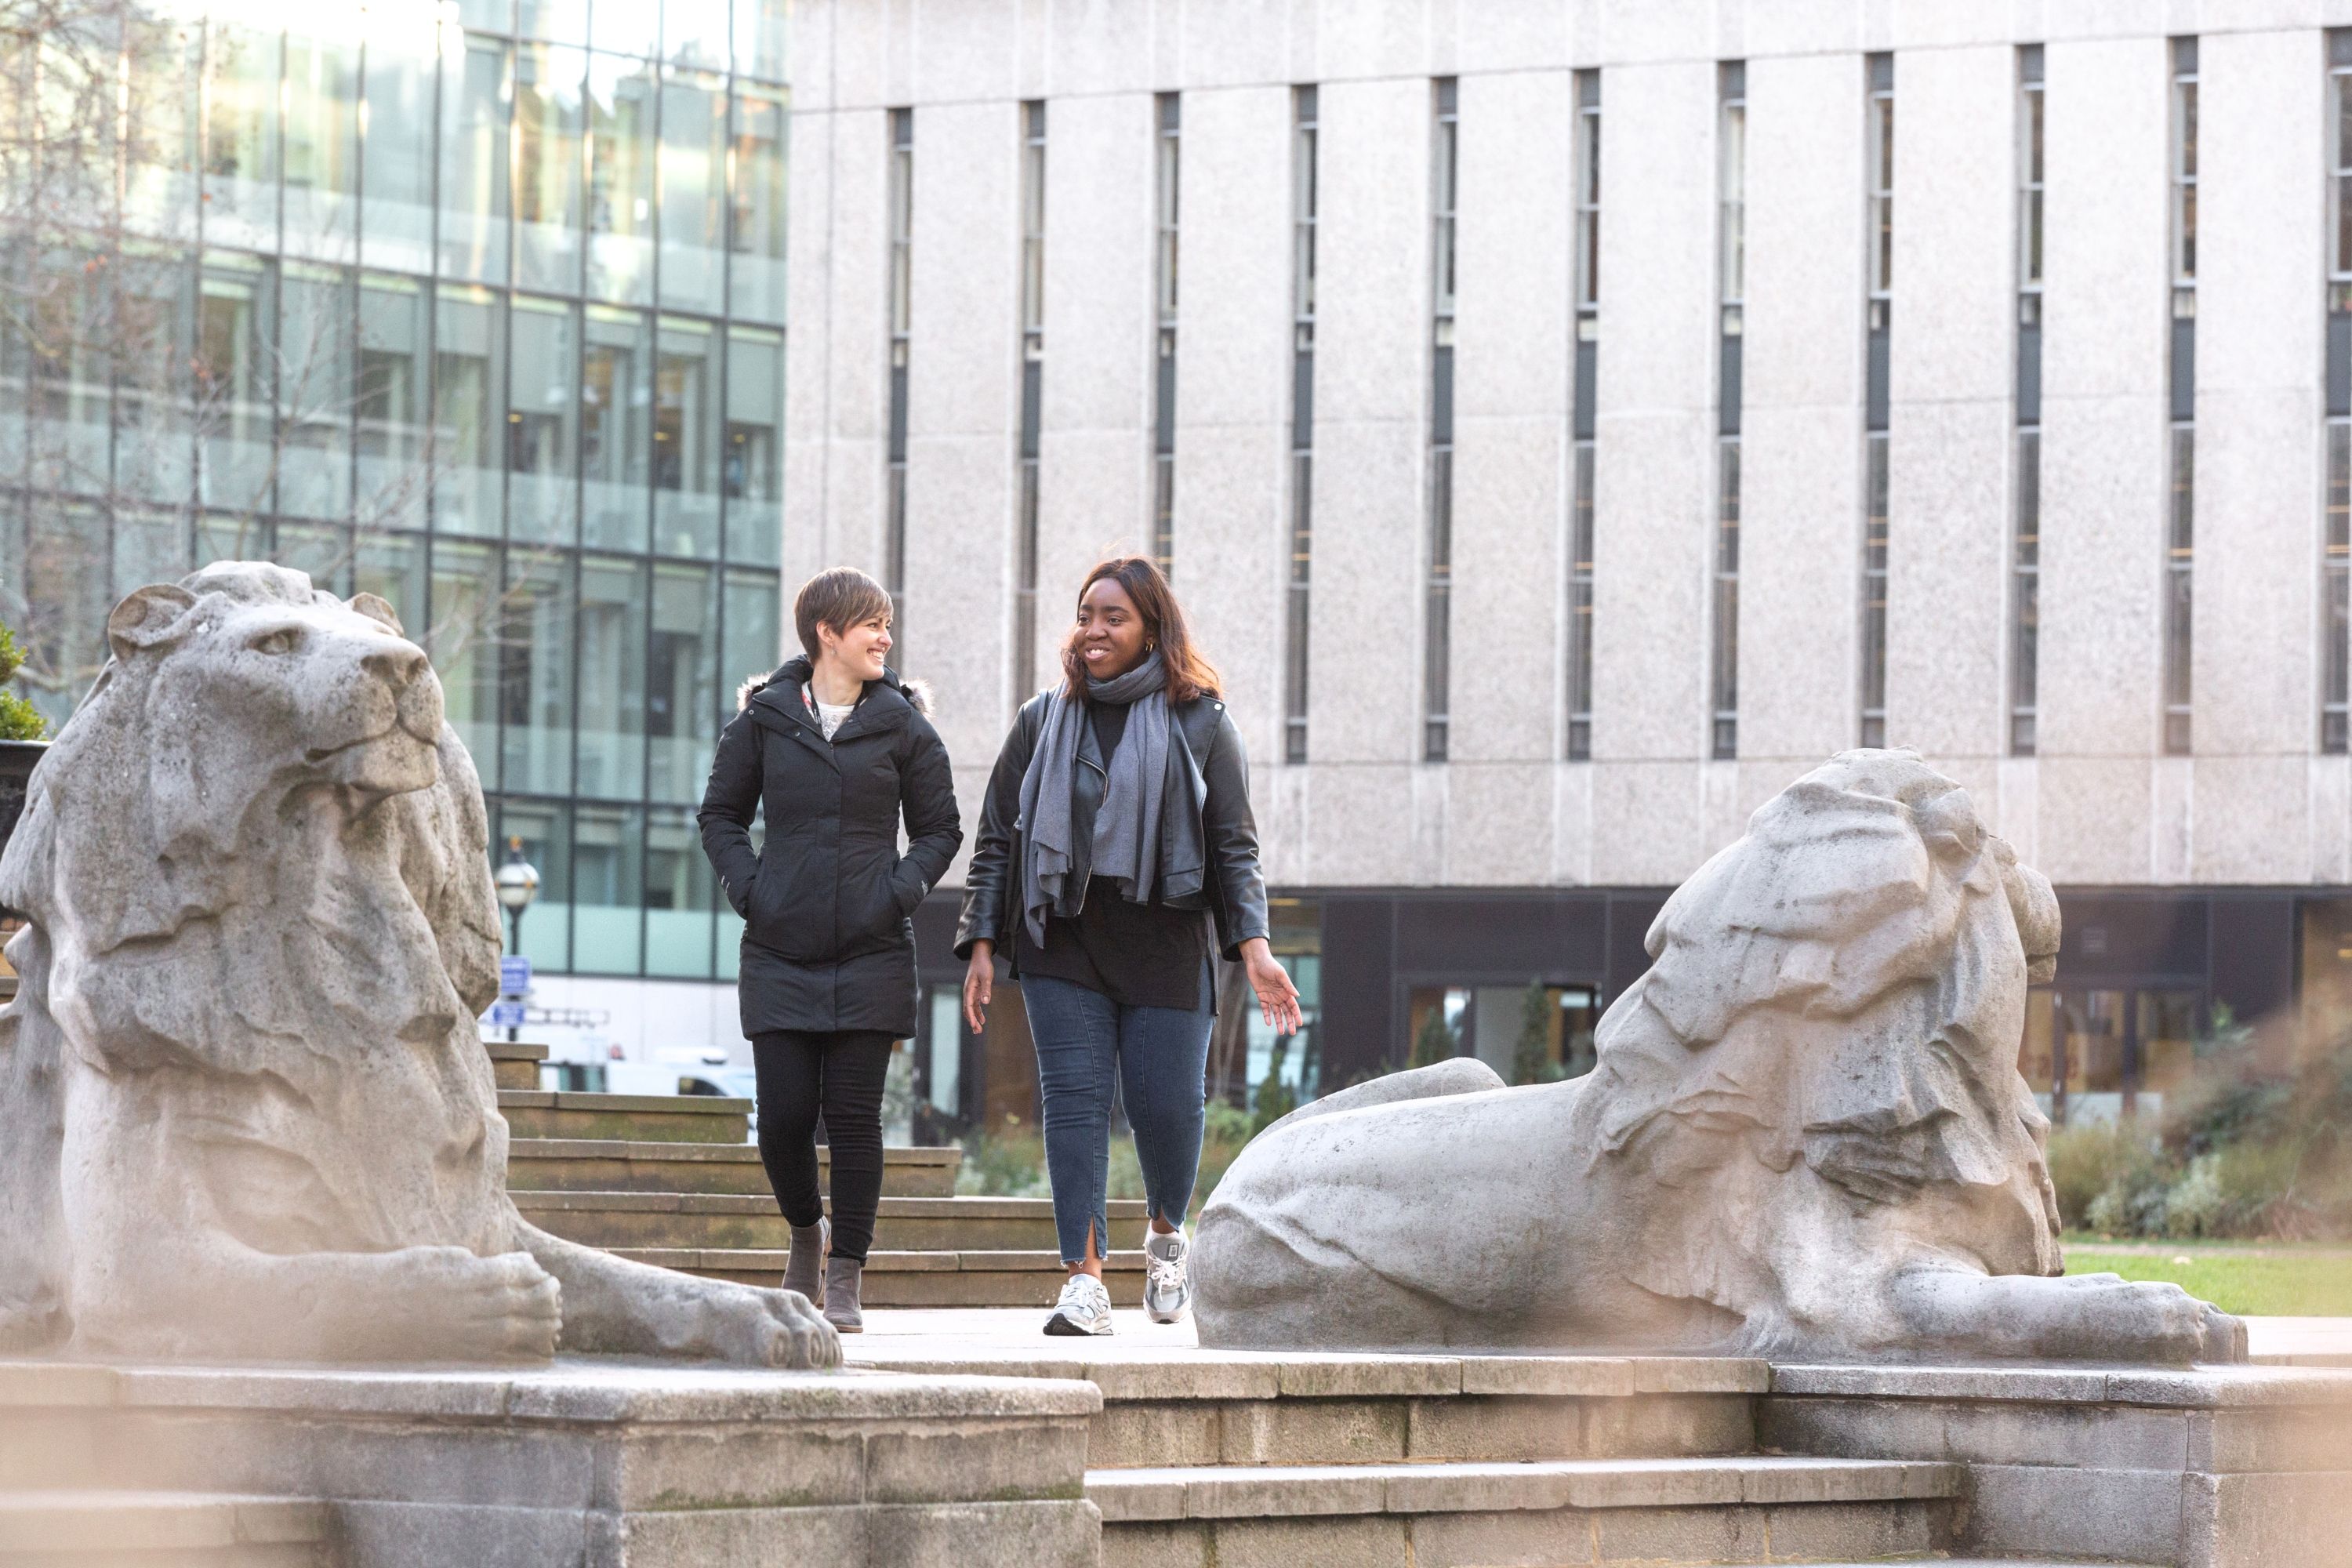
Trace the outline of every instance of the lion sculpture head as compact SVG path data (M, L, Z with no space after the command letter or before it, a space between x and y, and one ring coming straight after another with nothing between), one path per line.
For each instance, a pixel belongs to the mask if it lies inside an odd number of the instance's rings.
M438 679L383 600L362 593L346 603L274 564L224 563L127 596L108 619L109 664L33 775L24 815L0 864L0 899L29 922L8 948L23 987L0 1034L0 1339L54 1340L73 1320L78 1249L62 1221L73 1182L108 1179L87 1160L139 1116L183 1145L174 1180L190 1184L203 1223L260 1252L387 1248L425 1238L474 1248L499 1246L504 1135L473 1020L495 992L499 935L481 798L470 761L445 722ZM385 1139L363 1164L352 1159L354 1127L394 1103L413 1142Z

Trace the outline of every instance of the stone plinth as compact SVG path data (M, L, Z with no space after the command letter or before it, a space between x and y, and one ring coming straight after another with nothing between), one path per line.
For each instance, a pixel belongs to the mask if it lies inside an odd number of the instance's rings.
M1994 1556L2036 1555L2166 1564L2173 1568L2337 1568L2352 1549L2352 1373L2268 1367L2147 1369L1777 1365L1759 1420L1766 1447L1817 1455L1959 1462L1968 1466L1973 1489L1965 1546Z
M85 1495L107 1489L200 1496L260 1496L325 1503L341 1568L407 1568L419 1563L526 1563L555 1568L734 1568L757 1564L894 1565L950 1562L971 1568L1096 1568L1100 1519L1083 1493L1088 1426L1101 1397L1087 1383L1022 1379L799 1373L563 1357L543 1371L229 1367L174 1369L38 1363L0 1363L0 1478L20 1494Z

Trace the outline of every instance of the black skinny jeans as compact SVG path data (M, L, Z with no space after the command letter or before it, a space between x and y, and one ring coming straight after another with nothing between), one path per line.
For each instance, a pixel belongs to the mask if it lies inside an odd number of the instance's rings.
M753 1037L760 1154L781 1209L791 1225L813 1227L824 1215L814 1133L822 1111L832 1158L832 1253L863 1263L870 1247L883 1181L883 1149L879 1113L894 1037L880 1031L808 1032L777 1031Z

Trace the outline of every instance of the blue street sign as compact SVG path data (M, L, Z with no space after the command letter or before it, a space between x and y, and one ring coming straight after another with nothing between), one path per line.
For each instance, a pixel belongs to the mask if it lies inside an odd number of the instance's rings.
M500 988L503 994L509 996L520 996L528 994L531 988L532 964L528 956L508 955L500 958Z
M488 1024L495 1028L520 1028L525 1021L525 1004L519 1000L502 1000L493 1004L488 1015Z

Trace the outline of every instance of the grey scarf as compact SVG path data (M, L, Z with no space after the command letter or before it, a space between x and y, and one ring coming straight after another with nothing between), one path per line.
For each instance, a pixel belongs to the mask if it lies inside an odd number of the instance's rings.
M1090 848L1092 874L1117 879L1126 899L1139 903L1150 900L1160 860L1160 834L1170 762L1171 714L1165 694L1167 672L1156 651L1130 669L1108 680L1087 679L1088 700L1130 707L1121 742L1108 762L1103 799L1097 813ZM1073 797L1081 726L1089 721L1086 703L1074 703L1058 689L1050 697L1022 785L1020 819L1024 841L1020 879L1023 914L1033 941L1043 944L1047 916L1075 914L1083 905L1084 889L1069 885L1076 862Z

